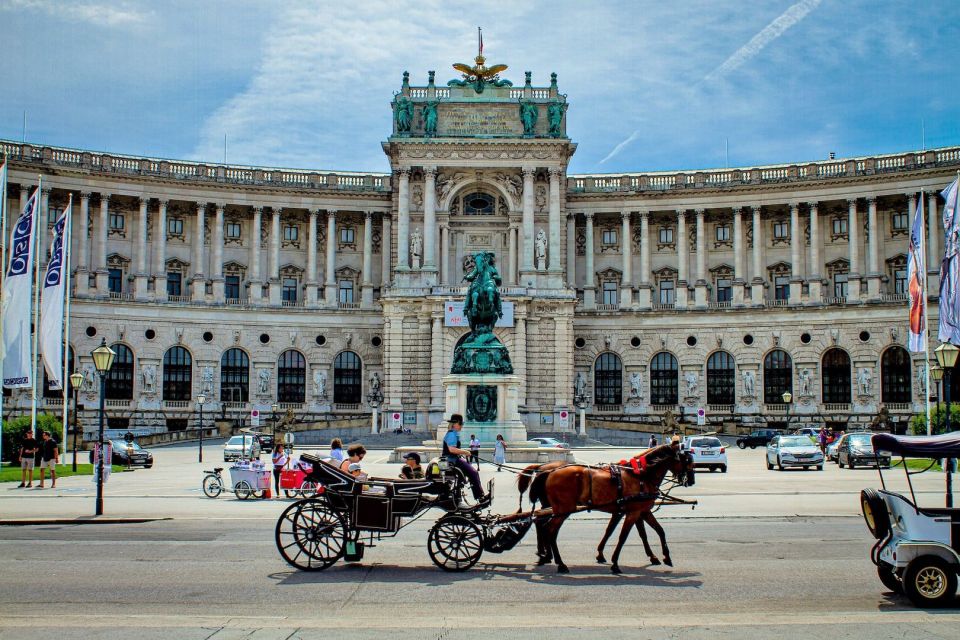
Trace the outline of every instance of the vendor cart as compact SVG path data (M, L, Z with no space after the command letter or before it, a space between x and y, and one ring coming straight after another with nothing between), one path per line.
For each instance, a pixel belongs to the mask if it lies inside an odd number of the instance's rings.
M316 496L318 491L318 484L314 481L310 479L305 471L296 467L289 469L282 469L280 477L280 489L284 491L286 497L291 498L296 497L311 498Z
M256 461L252 463L240 462L230 468L231 481L235 495L239 499L244 500L253 496L261 499L271 487L271 470Z

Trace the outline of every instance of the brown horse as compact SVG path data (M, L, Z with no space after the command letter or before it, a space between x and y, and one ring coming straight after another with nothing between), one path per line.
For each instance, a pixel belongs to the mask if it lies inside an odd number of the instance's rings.
M668 471L672 472L678 481L685 486L692 486L694 482L692 458L673 445L661 445L638 456L640 473L632 473L627 467L621 475L622 490L618 488L609 470L577 465L566 465L536 476L530 486L530 499L551 506L552 513L542 529L560 573L570 572L559 554L557 543L558 532L565 520L573 513L586 509L603 511L614 514L623 514L624 522L612 560L612 573L620 573L619 556L629 532L644 515L651 510L659 494L659 487Z

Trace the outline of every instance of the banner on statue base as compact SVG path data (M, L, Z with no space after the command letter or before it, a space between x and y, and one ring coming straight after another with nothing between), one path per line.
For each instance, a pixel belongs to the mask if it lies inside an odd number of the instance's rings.
M444 308L444 326L451 327L468 327L469 323L463 312L464 305L464 301L446 301ZM514 303L509 301L503 301L501 304L503 315L495 324L496 327L514 327Z

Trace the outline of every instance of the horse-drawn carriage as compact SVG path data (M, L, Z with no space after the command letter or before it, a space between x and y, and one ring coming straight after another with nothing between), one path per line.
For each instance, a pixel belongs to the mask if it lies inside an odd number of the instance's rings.
M562 522L570 513L554 514L550 508L499 515L484 512L492 499L493 481L488 484L488 498L471 505L466 503L464 495L466 480L460 470L442 460L429 463L427 478L415 480L359 478L317 457L305 454L301 457L313 467L307 478L318 486L317 496L292 503L282 512L275 529L275 539L279 552L286 562L299 569L313 571L326 569L341 559L355 563L363 558L364 550L382 539L391 537L434 507L445 512L428 531L427 552L436 566L447 571L464 571L477 563L483 552L500 553L513 548L536 521L539 525L556 517ZM642 504L637 497L652 505L661 495L659 486L668 469L681 474L681 483L692 484L692 465L688 455L668 446L661 446L662 458L658 458L649 473L654 478L643 485L644 494L621 496L616 510L610 505L590 504L574 506L573 512L591 509L627 512ZM628 518L626 526L633 527L634 521ZM558 566L564 568L557 554ZM586 469L583 465L568 466Z

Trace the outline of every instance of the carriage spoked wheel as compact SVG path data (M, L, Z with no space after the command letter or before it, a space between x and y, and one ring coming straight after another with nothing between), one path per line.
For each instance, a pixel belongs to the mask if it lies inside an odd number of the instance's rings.
M467 570L479 560L482 554L484 535L482 529L468 518L457 515L451 515L441 519L432 527L428 535L428 552L435 565L444 570L454 572Z
M245 500L251 497L254 492L252 486L248 482L241 480L234 487L234 492L237 499Z
M276 545L281 555L288 564L302 570L311 571L320 571L330 566L344 555L346 540L346 527L340 514L329 507L323 500L300 500L290 505L283 511L276 525L275 534Z

